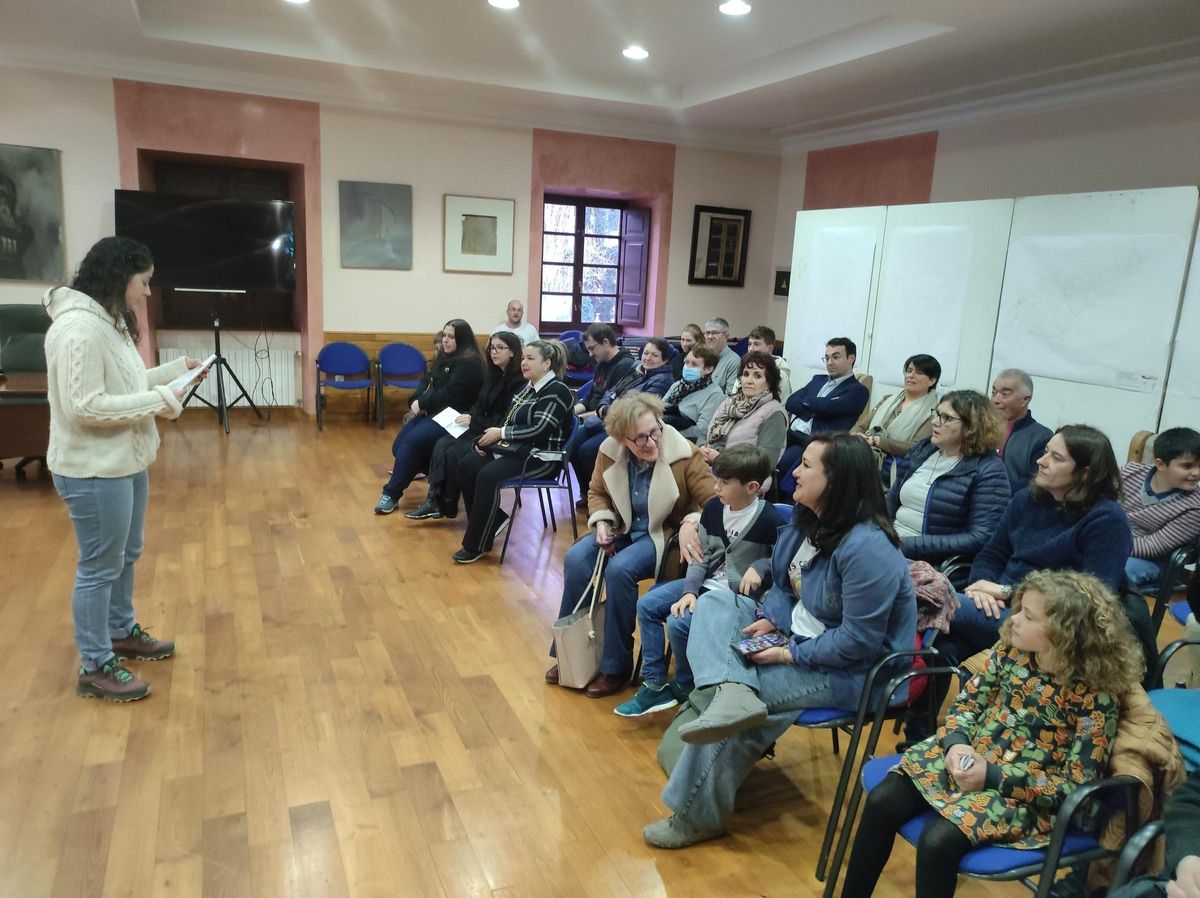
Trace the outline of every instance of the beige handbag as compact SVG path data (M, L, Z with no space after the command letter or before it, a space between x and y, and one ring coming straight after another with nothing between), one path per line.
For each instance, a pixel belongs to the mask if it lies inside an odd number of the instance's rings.
M569 688L582 689L595 677L599 670L603 644L605 609L600 597L603 590L603 572L608 553L599 550L591 579L590 579L572 613L556 620L553 627L559 674L559 685Z

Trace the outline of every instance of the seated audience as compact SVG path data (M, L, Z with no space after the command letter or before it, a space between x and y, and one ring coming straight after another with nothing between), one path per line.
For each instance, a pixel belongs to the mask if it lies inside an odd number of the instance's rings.
M705 343L718 353L718 363L713 375L714 382L718 384L725 395L737 388L737 381L740 358L728 345L729 331L729 323L724 318L716 317L706 321L703 333Z
M1049 429L1035 420L1028 410L1034 388L1030 375L1019 369L1005 369L998 374L992 386L991 401L1008 423L1001 439L1000 455L1008 471L1014 493L1029 482L1037 473L1039 461L1052 434Z
M468 411L456 417L455 422L466 427L466 431L457 437L445 432L434 446L427 472L428 491L425 500L415 509L404 514L405 518L412 520L447 518L455 518L460 494L458 471L459 461L474 453L474 443L486 429L502 422L516 394L525 384L521 373L522 345L519 336L513 332L501 330L494 333L489 339L487 374L480 394Z
M791 524L780 530L771 559L771 582L761 605L726 590L713 590L699 597L686 650L697 687L718 686L708 710L678 731L685 744L663 792L663 801L675 814L644 828L644 840L659 848L680 848L721 835L741 784L769 746L794 723L798 711L814 706L856 707L870 666L887 653L914 646L917 603L907 566L886 516L883 493L871 451L860 439L844 434L817 434L806 449L796 474L795 509ZM786 643L743 656L731 645L736 640L776 632ZM881 678L880 686L906 666L903 661ZM695 540L690 531L680 539Z
M574 404L574 412L585 421L596 416L596 411L607 389L626 375L636 364L632 355L620 346L615 332L607 324L593 323L584 331L583 344L594 361L594 373L585 398Z
M522 322L524 314L524 306L522 302L514 299L508 305L506 311L506 320L491 330L493 334L503 331L514 333L524 345L540 338L538 332L529 322Z
M607 437L603 422L612 404L621 396L630 392L640 392L662 397L672 384L671 368L665 361L670 350L669 344L663 338L650 338L643 347L640 362L607 388L595 410L595 415L584 419L582 423L585 433L574 445L570 460L582 492L590 481L600 446ZM581 508L587 504L581 496L579 504Z
M565 363L565 353L560 342L536 340L523 347L521 369L526 385L514 398L501 423L487 428L476 440L474 451L458 460L457 475L468 517L462 547L452 558L458 564L472 564L489 551L495 538L507 524L509 518L499 507L499 483L522 475L531 480L552 476L560 469L557 461L533 461L525 468L527 456L535 450L561 451L572 427L572 393L560 379Z
M672 707L688 695L694 686L686 655L688 632L697 597L712 586L752 597L761 587L778 531L784 523L773 505L757 497L761 487L774 469L769 456L755 445L739 445L722 452L713 463L717 494L703 506L697 532L704 560L688 565L685 578L657 585L637 601L637 618L642 647L642 684L633 698L614 709L618 716L635 717ZM667 661L661 636L664 625L676 665L676 679L667 681Z
M850 432L862 436L873 449L879 464L885 488L894 483L894 466L896 460L902 458L918 443L931 435L932 413L938 404L936 388L941 375L941 367L935 357L919 353L906 360L904 366L904 390L883 399L872 409L864 411Z
M1121 504L1129 518L1133 532L1133 549L1124 569L1134 586L1143 589L1157 586L1170 555L1181 546L1193 544L1200 533L1200 491L1196 488L1200 479L1200 433L1190 428L1172 428L1159 433L1154 442L1155 460L1153 464L1127 463L1121 472Z
M1119 493L1119 472L1110 443L1103 433L1087 425L1066 425L1050 438L1032 484L1016 493L997 526L996 532L974 559L963 602L950 624L949 635L938 639L938 649L953 662L963 661L993 644L1009 611L1007 607L1015 586L1033 569L1072 570L1094 575L1124 600L1127 615L1147 654L1147 669L1152 669L1157 653L1146 604L1139 594L1128 599L1123 595L1125 563L1133 543L1128 518L1116 500Z
M943 397L932 418L932 435L919 443L898 465L897 478L887 495L888 511L907 558L937 565L954 555L972 559L994 533L1011 497L1007 472L995 452L1000 436L1001 422L985 396L974 391L954 391Z
M707 439L707 430L713 415L726 397L719 386L713 383L712 377L718 358L717 354L712 348L698 343L689 350L685 359L682 378L671 385L664 397L664 421L677 429L682 436L699 446L704 445Z
M786 402L786 411L794 416L787 435L789 447L784 453L778 466L780 474L780 489L786 492L793 488L790 472L795 468L809 439L815 434L849 431L869 402L870 391L854 377L853 369L857 350L854 341L844 337L834 337L826 343L824 360L828 375L815 375L807 385L789 396Z
M1013 596L1013 612L983 670L969 681L936 734L906 750L896 767L868 795L850 856L842 894L846 898L867 898L872 895L901 825L931 810L936 813L924 826L917 844L915 898L949 898L956 890L960 859L976 846L992 843L1020 849L1047 846L1057 811L1076 788L1105 776L1117 727L1121 696L1140 682L1143 661L1116 597L1095 577L1073 572L1035 571L1026 576Z
M760 352L774 357L780 376L780 387L779 394L781 398L789 397L791 393L791 371L789 363L781 356L775 354L776 344L776 332L767 325L760 325L751 329L747 337L747 352ZM736 392L738 384L733 384L730 390L731 395Z
M639 580L654 576L660 564L669 534L679 529L686 516L698 518L701 507L714 495L714 481L698 449L663 422L661 398L633 391L614 402L604 422L609 437L602 443L588 490L589 526L594 529L566 551L560 617L571 613L590 579L598 551L603 548L612 553L604 573L606 604L603 651L599 674L586 689L587 696L597 698L614 694L627 686L633 667L633 638ZM558 683L557 664L546 673L547 682ZM694 541L694 527L685 534Z
M706 443L700 450L705 460L711 464L728 447L745 444L756 445L768 454L773 467L778 462L786 443L787 416L779 400L779 376L774 357L760 352L749 352L741 361L739 376L740 390L735 394L725 399L715 412L709 425Z
M687 355L694 346L704 345L704 338L703 331L698 324L687 324L682 330L679 340L679 351L671 361L673 378L676 382L681 379L685 360Z
M410 407L412 415L396 436L392 449L394 460L391 474L374 509L376 514L385 515L395 511L399 498L417 474L427 470L435 444L446 432L432 417L449 407L460 411L469 408L478 395L484 379L483 363L472 328L464 319L452 319L443 327L439 350L413 395Z

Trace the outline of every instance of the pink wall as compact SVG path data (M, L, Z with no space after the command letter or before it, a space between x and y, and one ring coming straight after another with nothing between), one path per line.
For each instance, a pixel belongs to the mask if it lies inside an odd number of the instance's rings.
M651 236L648 265L646 318L643 328L626 327L628 333L652 335L662 333L665 315L667 270L676 151L674 145L668 144L535 129L533 133L530 226L528 317L535 321L540 319L540 278L544 195L548 192L633 200L651 209Z
M929 202L937 144L937 131L810 152L807 158L804 204L805 210L878 205L897 205Z
M242 160L286 167L293 172L293 200L296 204L298 261L296 299L296 323L301 333L304 408L312 414L313 368L311 362L323 339L323 314L320 187L319 105L312 103L114 79L114 87L121 186L127 190L143 187L138 153L178 154L197 158ZM156 359L156 344L151 326L140 349L150 364Z

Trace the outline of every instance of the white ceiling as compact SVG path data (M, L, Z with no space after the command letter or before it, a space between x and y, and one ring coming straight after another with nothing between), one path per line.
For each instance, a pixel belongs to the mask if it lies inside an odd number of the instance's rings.
M1135 86L1146 91L1165 80L1200 74L1200 1L1191 0L754 0L751 14L735 19L717 12L718 0L524 0L516 11L499 11L482 0L312 0L306 7L266 0L0 0L0 59L10 63L341 103L427 116L586 131L779 152L885 133L1032 98ZM635 42L652 54L642 63L625 59L619 51Z

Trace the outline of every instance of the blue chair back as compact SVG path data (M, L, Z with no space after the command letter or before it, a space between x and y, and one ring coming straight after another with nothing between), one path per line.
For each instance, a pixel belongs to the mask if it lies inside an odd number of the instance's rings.
M577 401L582 402L585 400L590 393L593 385L593 383L590 379L579 387L576 395Z
M749 337L744 337L735 342L731 347L738 356L744 356L748 350Z
M774 506L781 517L784 519L785 523L791 523L794 510L794 506L792 503L780 502L774 502Z
M316 364L320 373L337 376L345 376L364 373L370 371L370 360L366 352L355 344L342 341L325 344L318 354Z
M583 336L583 331L579 330L568 330L562 332L559 336L560 341L575 340L582 342Z
M427 364L424 354L417 348L409 344L396 342L388 344L381 349L378 354L378 362L380 370L384 377L402 377L408 375L420 376L424 374Z

